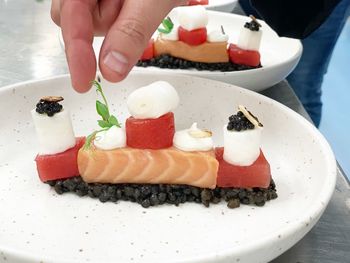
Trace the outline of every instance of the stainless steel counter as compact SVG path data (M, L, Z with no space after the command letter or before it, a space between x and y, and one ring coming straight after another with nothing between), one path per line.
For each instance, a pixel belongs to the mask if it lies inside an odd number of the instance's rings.
M25 80L48 77L68 72L65 57L59 43L56 26L51 22L49 13L50 1L46 0L39 1L31 0L0 0L0 87ZM317 262L350 262L350 187L339 167L337 178L336 190L323 216L313 229L298 243L288 251L272 262L276 263L298 262L302 263ZM262 92L265 95L279 101L309 119L305 111L287 82L284 81Z

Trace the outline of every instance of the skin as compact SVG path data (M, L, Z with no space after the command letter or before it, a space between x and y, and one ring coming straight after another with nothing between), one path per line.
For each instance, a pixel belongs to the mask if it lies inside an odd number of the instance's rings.
M97 64L92 46L93 36L105 36L103 44L101 48L99 59L99 67L102 74L105 79L111 82L117 82L123 80L128 74L142 54L148 43L153 33L167 14L175 7L181 5L186 5L189 0L52 0L51 13L51 17L56 24L61 27L66 49L65 50L71 76L72 84L75 90L82 93L88 91L91 87L91 81L95 79ZM115 63L111 65L111 60L115 61L115 56L123 63Z

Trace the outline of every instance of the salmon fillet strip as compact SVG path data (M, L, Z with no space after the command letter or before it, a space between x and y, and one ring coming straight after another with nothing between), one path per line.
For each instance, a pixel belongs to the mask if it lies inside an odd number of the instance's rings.
M214 150L203 152L187 152L179 150L173 147L165 149L156 150L148 149L123 148L111 150L102 150L92 147L87 150L81 148L78 154L78 166L80 174L86 183L111 183L115 184L120 183L157 184L183 184L206 188L215 189L217 177L219 163L216 159Z

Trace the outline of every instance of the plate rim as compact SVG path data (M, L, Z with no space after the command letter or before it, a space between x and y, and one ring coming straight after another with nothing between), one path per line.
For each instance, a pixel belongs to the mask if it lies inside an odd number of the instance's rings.
M314 134L325 158L325 163L328 169L327 174L327 180L323 181L323 186L320 190L320 197L315 204L308 211L307 216L303 215L298 218L287 226L281 227L270 233L269 237L260 237L256 239L253 246L249 244L238 245L240 251L253 251L263 247L265 243L273 241L273 234L278 232L282 234L282 240L301 229L306 223L311 222L310 227L297 241L292 244L289 248L297 243L303 236L307 234L318 221L327 207L332 196L335 188L337 176L337 163L333 152L330 145L320 131L301 115L279 102L257 92L231 84L220 81L203 78L195 76L162 72L156 76L160 78L164 75L177 78L178 77L197 80L196 79L208 81L214 84L223 85L236 91L247 93L250 95L261 97L266 103L270 102L278 106L281 110L289 112L294 118L303 123L308 130ZM0 97L14 89L24 88L28 85L34 84L39 82L54 81L71 78L68 73L49 77L24 81L0 87ZM39 259L43 260L52 261L52 258L48 258L38 257L6 246L0 245L0 251L1 251L21 260L30 260L34 261ZM221 258L233 257L233 253L232 249L228 249L220 251L220 255L215 254L215 252L211 252L202 257L200 256L192 257L188 259L194 262L213 262ZM138 75L153 75L147 72L131 72L129 76ZM61 260L58 262L70 262Z

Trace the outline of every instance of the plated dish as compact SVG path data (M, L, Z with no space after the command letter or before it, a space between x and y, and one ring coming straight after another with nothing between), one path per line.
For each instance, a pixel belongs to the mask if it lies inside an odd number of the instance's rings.
M131 116L126 119L125 124L119 121L110 109L99 78L94 83L97 92L103 100L96 100L96 110L101 119L97 121L99 129L83 137L75 137L73 130L69 111L60 104L64 99L57 96L45 96L36 104L36 108L31 111L39 143L39 153L35 159L40 180L53 187L58 194L73 192L80 196L88 196L98 199L102 202L110 201L114 202L127 201L135 202L146 208L153 206L169 204L179 205L188 202L202 203L206 207L224 200L229 208L238 208L240 204L264 206L266 202L277 198L275 184L272 178L270 164L266 159L261 148L263 125L246 107L239 105L237 113L230 115L223 127L222 133L224 138L223 146L215 146L212 131L200 129L195 121L189 128L176 131L173 112L179 105L179 96L175 88L166 81L157 81L134 91L127 97L127 107Z
M222 25L214 30L208 31L207 27L208 23L208 14L206 9L202 6L191 6L187 7L182 7L177 9L177 18L179 25L175 24L169 16L162 21L162 27L158 28L158 36L150 40L148 44L136 66L143 67L154 67L175 69L189 69L227 72L256 69L261 67L260 45L263 35L263 31L260 24L254 16L250 16L251 21L244 22L241 27L237 43L232 43L228 42L229 37Z
M200 262L267 262L287 250L307 233L318 220L330 199L335 183L336 167L334 157L329 146L321 134L302 117L276 102L253 92L227 84L188 76L167 75L157 76L153 74L133 73L119 85L101 82L111 110L122 124L130 116L126 105L127 97L138 88L162 79L176 88L180 98L180 104L174 111L176 130L188 129L196 120L199 127L207 128L213 132L213 141L218 145L224 145L223 126L236 109L232 105L244 104L252 113L259 115L260 122L264 124L264 133L261 146L271 167L271 172L278 188L278 198L260 207L245 205L237 209L228 209L225 202L207 207L193 203L182 204L178 207L171 205L158 206L147 209L133 202L103 203L88 197L79 198L73 194L57 195L53 188L39 181L34 158L38 151L38 143L30 112L38 99L48 94L60 95L65 98L63 106L71 111L72 122L75 135L85 135L97 125L98 115L90 103L96 101L96 92L92 91L84 95L75 93L70 86L69 76L24 83L0 89L1 105L0 118L3 122L0 131L1 138L7 138L0 143L0 199L2 211L0 215L0 256L10 262L113 262L117 259L124 262L163 262L167 261Z
M261 57L261 62L262 68L247 70L227 72L213 71L204 70L200 71L193 69L171 69L151 67L146 68L138 67L134 67L133 71L149 72L156 74L166 73L171 74L178 73L207 78L237 85L252 90L259 91L271 86L281 81L292 71L299 61L302 51L302 46L299 40L287 38L280 38L267 24L262 21L258 20L262 26L263 34L259 50ZM222 25L229 38L228 43L237 43L242 27L245 23L250 21L250 17L212 11L208 11L208 20L207 31L209 32L220 29ZM95 37L93 44L95 53L98 57L100 48L104 39L100 37ZM169 15L175 24L177 20L176 9ZM60 32L59 36L62 46L64 49L62 36Z

